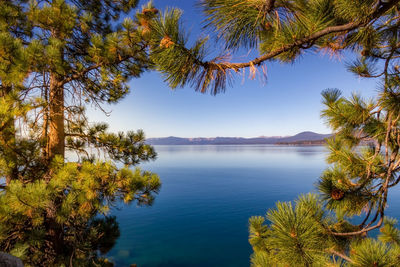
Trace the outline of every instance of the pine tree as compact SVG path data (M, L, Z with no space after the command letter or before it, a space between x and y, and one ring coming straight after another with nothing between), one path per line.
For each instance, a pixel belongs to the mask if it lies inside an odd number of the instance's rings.
M328 142L329 154L327 158L330 167L323 172L318 183L319 195L304 195L294 202L278 203L275 208L268 211L266 217L251 217L250 222L250 239L254 252L251 258L252 266L400 266L400 233L396 226L397 220L385 216L389 193L400 181L400 72L398 59L400 54L398 8L387 13L383 18L344 37L343 41L344 47L359 53L359 58L348 65L348 69L360 77L380 79L381 89L377 96L369 100L363 99L359 94L353 94L350 98L343 97L339 89L328 89L322 92L324 108L322 115L335 134ZM381 229L378 237L374 238L375 229Z
M148 44L144 39L139 25L130 19L120 20L136 7L137 1L130 0L112 1L84 1L76 0L32 1L17 0L13 1L0 1L0 177L6 177L0 188L0 249L22 258L27 266L75 266L110 265L105 258L99 257L110 249L119 235L118 225L114 217L107 216L107 212L119 201L147 205L151 204L161 185L158 176L149 172L129 168L141 162L155 159L156 154L153 148L145 143L145 138L142 131L113 134L107 131L108 126L103 123L90 123L85 115L85 105L92 105L102 110L104 104L118 103L129 91L127 83L131 78L137 77L152 64L147 51ZM100 161L91 151L102 151L107 161ZM153 17L158 11L154 9L148 14L143 10L137 12ZM71 152L77 153L78 161L72 160ZM121 162L124 167L118 167L116 162Z

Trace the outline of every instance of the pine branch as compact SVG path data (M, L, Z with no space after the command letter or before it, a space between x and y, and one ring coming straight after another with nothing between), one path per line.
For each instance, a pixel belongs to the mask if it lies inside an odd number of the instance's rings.
M213 63L219 66L224 69L230 69L237 70L243 68L251 67L259 65L265 61L299 46L312 43L320 38L330 34L335 33L347 32L369 24L373 20L378 18L397 4L400 0L394 0L384 3L380 6L381 1L378 1L377 7L368 19L364 21L354 21L343 25L335 26L331 26L305 37L274 51L268 53L251 61L243 63L230 63L226 62L220 63Z
M342 25L332 26L328 26L320 30L297 39L293 37L288 37L289 43L285 43L284 39L282 45L278 45L269 52L259 57L247 62L235 63L234 62L222 61L222 57L206 61L193 54L191 50L187 48L182 44L175 43L175 48L179 48L181 54L190 55L186 57L191 64L185 64L180 69L176 69L175 62L169 64L165 67L158 68L167 76L167 81L173 80L174 82L172 87L176 87L176 84L183 86L189 83L195 87L195 90L203 93L209 91L213 94L224 92L231 73L228 71L233 71L237 72L241 69L250 68L250 72L254 75L256 71L256 67L268 60L278 58L286 53L291 53L298 54L303 49L310 49L316 44L318 40L330 35L346 34L356 29L370 25L376 20L397 4L400 0L393 0L386 3L377 1L369 16L365 16L361 19L354 20ZM274 1L267 1L267 4L273 8ZM292 30L288 25L286 31ZM171 66L175 67L172 71ZM185 70L189 67L190 71ZM179 53L176 50L176 55Z
M383 216L383 212L381 212L381 216L380 219L376 225L369 227L364 228L358 231L350 232L342 232L344 233L338 232L331 232L332 235L337 236L354 236L361 235L368 232L381 227L383 222L384 217Z
M330 253L339 257L347 261L348 262L353 264L354 262L353 260L344 254L336 251L334 249L330 249L329 252Z
M385 209L387 202L388 191L388 187L391 176L391 168L389 167L385 181L380 190L383 194L383 198L381 203L380 204L376 214L374 218L367 226L362 229L358 231L350 232L339 233L335 232L330 233L336 236L352 236L361 235L363 234L379 228L382 226L384 219L384 215ZM369 226L377 219L378 215L380 218L376 225L372 226Z
M98 63L93 65L89 67L88 67L82 71L77 73L75 73L71 75L64 79L63 78L62 84L66 84L70 82L75 80L80 79L86 74L91 71L96 69L102 66L104 64L100 63Z

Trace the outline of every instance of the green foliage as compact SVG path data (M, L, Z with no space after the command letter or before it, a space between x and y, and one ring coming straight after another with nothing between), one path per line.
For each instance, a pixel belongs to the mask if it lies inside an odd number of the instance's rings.
M191 83L198 91L205 92L209 86L214 87L214 93L216 93L220 84L225 83L226 79L225 75L222 75L218 69L213 69L205 72L201 65L202 65L206 55L206 43L209 38L200 38L193 44L191 48L187 48L187 38L185 33L180 24L181 11L176 9L170 10L166 9L161 15L150 22L147 35L150 40L150 46L151 50L150 57L154 63L157 70L164 76L165 80L171 88L183 87L186 83Z
M293 209L291 203L277 203L276 210L270 210L267 214L267 219L271 222L270 227L272 233L268 243L273 247L280 249L274 253L274 257L278 262L282 262L290 258L290 264L295 265L308 265L315 261L322 260L325 256L320 249L324 247L326 243L322 234L323 230L318 223L322 218L323 214L316 198L311 196L300 197Z
M399 254L400 256L400 251L399 247L393 247L376 240L368 238L351 246L350 250L352 262L349 266L355 266L359 267L366 266L374 266L391 267L398 266L400 263Z
M393 244L399 246L400 246L400 230L399 230L394 226L397 224L397 220L393 218L385 218L384 223L384 225L380 230L379 240L382 242L387 243Z
M266 1L242 1L238 0L226 1L219 0L215 1L201 1L200 4L203 8L206 16L207 27L214 27L216 31L218 31L224 39L227 48L238 48L242 46L252 48L257 46L259 41L259 34L265 27L268 22L267 18L268 14L265 9Z
M399 230L395 228L396 220L384 217L389 189L399 183L399 170L400 158L398 153L400 148L398 124L399 116L392 119L397 114L396 94L393 95L387 90L380 94L376 101L366 102L356 95L349 98L342 97L340 91L330 89L322 93L325 106L322 115L335 132L334 137L328 140L327 148L330 150L326 161L332 165L321 176L317 186L320 193L321 201L314 202L319 204L319 216L313 216L315 209L300 209L300 203L306 208L311 202L305 198L299 200L295 208L289 203L277 203L277 207L267 213L268 227L264 232L263 239L259 241L254 234L255 229L264 229L264 219L250 219L250 242L254 248L253 266L259 266L263 260L273 266L287 265L292 266L327 266L329 259L342 258L347 266L399 266L400 238ZM379 241L365 236L368 232L382 226ZM355 224L348 219L356 215L362 215L363 220L362 224ZM326 219L323 215L326 210L335 215L336 219ZM301 241L296 246L293 242L298 235ZM309 248L313 253L305 253ZM393 91L398 92L398 86Z
M263 217L252 217L249 222L250 224L250 238L249 240L253 247L255 253L252 255L252 259L253 266L322 266L330 261L325 252L334 244L327 239L325 235L326 231L324 224L331 219L326 217L322 205L318 198L313 194L301 196L295 203L294 207L291 202L282 203L278 202L275 209L268 210L266 217L269 223L265 225Z
M385 39L393 39L395 32L391 27L396 19L395 9L398 5L397 1L361 0L357 1L303 0L286 1L280 0L200 0L198 6L202 9L205 16L205 30L226 48L215 57L209 57L215 54L215 49L208 45L208 38L200 37L190 48L187 43L185 33L181 26L180 11L176 10L166 10L157 16L150 12L136 14L136 21L142 28L142 34L151 45L150 55L155 64L155 68L163 74L166 80L172 88L190 85L197 91L215 94L225 91L226 87L232 82L232 73L237 72L241 69L249 68L251 77L255 76L258 67L270 61L277 60L281 62L293 62L309 50L327 52L332 55L337 55L344 49L363 50L363 55L374 54L382 57L382 53L375 47L387 45ZM258 49L259 53L258 57L247 62L233 63L229 61L232 52L250 48ZM367 67L375 62L357 61L348 67L367 77L377 74ZM142 10L150 10L154 7L149 5ZM262 73L265 78L265 68L262 68ZM384 29L378 31L374 29ZM390 45L395 46L395 42Z
M375 1L371 0L358 0L351 2L344 0L336 0L335 3L335 7L334 11L337 16L344 20L352 19L356 19L365 16L371 12L371 8L375 3Z
M58 208L54 210L56 221L66 229L63 233L64 237L63 248L66 253L59 255L52 261L60 263L69 261L68 255L76 255L75 263L79 265L91 261L96 262L96 250L104 254L112 247L119 234L118 225L114 217L98 217L98 213L106 215L111 207L122 201L128 203L135 201L140 204L150 204L154 199L154 195L160 186L160 181L156 175L148 172L143 172L139 169L132 171L128 169L117 169L113 163L96 162L98 163L83 162L82 164L77 163L57 164L56 172L49 183L39 180L25 185L19 181L12 181L7 188L0 196L0 243L5 248L13 248L11 252L21 251L20 246L24 247L23 256L26 262L35 266L45 264L44 259L53 253L52 248L42 241L46 238L46 218L47 210L53 208L55 198L59 201Z
M116 103L129 93L128 81L154 65L150 58L148 49L150 44L143 35L139 24L129 19L122 20L137 6L137 0L100 1L34 1L16 0L12 1L0 1L0 194L0 249L21 258L26 266L112 266L111 262L101 256L111 249L120 233L116 219L109 216L109 210L121 202L142 205L151 205L160 187L160 181L157 175L133 167L142 162L155 159L156 154L153 148L145 143L145 136L141 130L124 133L110 133L105 123L90 123L85 113L85 105L91 105L103 111L102 105L106 103ZM102 162L95 154L100 152L108 161ZM77 153L77 160L72 160L71 153ZM118 161L125 165L121 168L116 166ZM64 150L69 153L65 158Z
M291 203L277 203L276 209L271 209L267 214L265 223L263 218L250 218L250 242L253 247L252 266L398 266L400 262L400 231L396 228L397 220L385 217L390 190L400 183L400 109L399 48L398 33L400 29L397 14L392 10L385 13L385 18L345 35L333 37L345 47L360 53L359 58L348 65L348 69L360 77L381 79L380 93L371 100L364 99L356 93L347 98L337 89L327 89L322 92L324 108L321 115L334 134L327 142L328 155L326 160L330 165L322 174L317 184L319 195L315 202L303 197L297 201L294 208ZM366 19L374 8L375 1L339 1L328 3L321 1L311 1L322 5L320 11L331 9L333 14L320 16L326 17L326 25L321 22L322 28L329 24L333 25L341 21L361 20ZM295 34L301 27L293 28L291 22L282 21L282 30ZM302 21L312 20L318 11L304 11L306 18ZM368 237L369 233L380 228L380 235L376 238ZM290 42L288 35L282 36L281 47ZM288 58L295 58L296 50L288 50ZM301 1L293 1L294 8L301 8ZM317 208L301 208L315 205L310 203L318 203ZM275 39L271 39L269 45L273 47Z

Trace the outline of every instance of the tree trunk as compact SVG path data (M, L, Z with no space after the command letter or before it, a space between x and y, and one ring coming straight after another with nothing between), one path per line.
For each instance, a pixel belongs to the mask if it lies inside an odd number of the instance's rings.
M56 73L51 73L50 78L48 112L48 142L46 148L46 155L48 160L50 161L57 155L61 155L64 159L65 149L65 143L64 120L64 91L62 83L60 79Z
M47 134L46 147L44 154L49 165L56 155L60 156L64 158L65 148L64 116L64 89L60 77L54 73L50 73L50 79L48 104L48 108L45 112L45 119L44 124L45 138ZM56 217L56 213L60 204L59 198L56 197L51 204L46 210L46 225L47 231L51 244L51 248L55 255L55 257L63 252L64 234L63 225L57 222ZM48 183L53 176L53 172L50 168L49 171L45 178Z
M44 154L49 165L56 155L64 158L65 150L65 140L64 117L64 88L62 76L60 76L53 68L48 75L50 75L49 88L48 94L46 94L47 101L47 106L45 111L44 124L44 131L48 130L46 135L45 133L46 141L46 146ZM51 244L51 248L54 252L56 257L63 253L64 245L64 232L63 225L57 222L57 210L59 209L61 201L59 197L55 197L52 202L46 210L46 228ZM48 183L54 174L48 165L49 171L45 178ZM59 39L57 31L52 31L52 37ZM63 48L60 48L61 63L63 60Z
M58 209L59 203L58 204L56 199L46 210L46 231L50 241L51 247L49 247L49 252L51 255L52 253L55 258L59 255L62 255L65 248L64 245L64 232L63 225L57 222L56 217L56 210Z

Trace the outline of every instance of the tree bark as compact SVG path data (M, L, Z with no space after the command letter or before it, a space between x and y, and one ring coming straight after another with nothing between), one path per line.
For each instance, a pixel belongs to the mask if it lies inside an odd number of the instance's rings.
M48 112L48 128L48 142L46 148L46 155L48 160L50 161L57 155L61 155L64 159L65 149L65 143L64 120L64 90L63 85L59 76L55 73L51 73L50 78Z
M46 144L44 155L46 157L48 164L57 156L65 157L65 140L64 117L64 87L63 78L51 65L49 73L50 76L48 94L46 92L46 98L48 96L44 119L44 131L46 131L45 138L47 135ZM46 228L51 244L51 249L55 252L55 257L62 254L64 241L64 232L63 225L57 222L57 210L59 209L61 201L59 197L55 197L46 210ZM54 174L53 170L48 166L49 171L44 179L49 182ZM59 39L59 35L56 30L52 30L52 37ZM63 61L63 48L60 48L60 65Z
M59 203L56 203L56 199L46 210L46 230L48 236L51 243L50 252L51 250L50 254L54 254L54 257L57 257L57 255L61 255L63 253L64 245L64 232L63 225L57 222L56 217L56 210L58 209Z
M46 148L44 153L49 165L56 155L60 156L64 158L65 148L64 116L64 88L60 78L56 73L52 72L50 75L50 79L47 108L45 118L44 125L47 136ZM63 228L62 224L58 223L56 219L56 212L59 206L59 199L56 197L51 204L46 210L46 223L47 233L51 242L51 248L55 255L62 254L64 239L63 234ZM48 165L49 171L45 178L48 183L53 176L53 172Z

